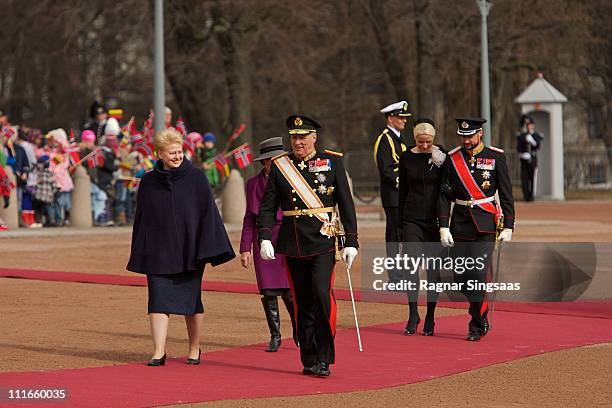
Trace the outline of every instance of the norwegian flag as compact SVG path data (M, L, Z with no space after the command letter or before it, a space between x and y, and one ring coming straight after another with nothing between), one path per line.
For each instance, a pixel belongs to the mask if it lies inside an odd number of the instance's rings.
M69 156L70 165L75 166L81 160L80 155L80 149L77 142L75 141L71 141L63 150L65 154L66 152Z
M248 144L245 143L232 151L234 157L240 169L243 169L249 166L253 162L252 158L252 154Z
M182 135L184 139L185 139L187 135L187 130L184 121L182 117L179 117L176 123L175 127Z
M143 157L148 158L150 158L154 156L154 149L153 145L148 142L143 141L143 142L138 143L133 145L131 150L136 151L143 155Z
M153 111L151 110L147 119L144 123L142 133L146 139L146 140L151 141L153 138L154 133L153 122Z
M218 170L221 175L227 178L230 174L229 164L227 160L223 154L218 154L214 159L214 163Z
M194 143L188 138L185 138L183 142L183 149L187 155L189 160L190 159L196 154L196 147Z
M131 133L131 130L134 126L134 116L132 116L128 122L122 127L121 132L124 138L129 137Z
M5 138L10 139L15 133L15 132L11 127L9 123L8 122L3 124L1 129L0 130L0 135L4 136Z
M87 159L87 165L89 169L90 169L103 166L105 162L104 156L102 150L98 148L97 148L92 151Z

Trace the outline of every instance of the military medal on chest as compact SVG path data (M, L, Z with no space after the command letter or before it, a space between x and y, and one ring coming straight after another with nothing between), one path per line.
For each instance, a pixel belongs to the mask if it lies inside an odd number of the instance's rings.
M471 158L469 160L470 165L473 167L475 162L476 162L476 160L474 156L471 156Z
M329 159L319 159L321 158L313 160L308 161L309 172L314 173L330 171L331 169L331 160Z
M490 172L487 170L486 170L482 172L482 177L486 180L488 180L490 177Z
M298 166L302 172L306 167L306 163L305 165L304 161L303 161L299 163Z
M491 185L489 181L487 180L485 180L484 182L483 180L482 187L484 190L488 190L489 189Z
M494 170L495 168L495 159L491 158L478 158L476 162L476 167L477 169L486 170Z

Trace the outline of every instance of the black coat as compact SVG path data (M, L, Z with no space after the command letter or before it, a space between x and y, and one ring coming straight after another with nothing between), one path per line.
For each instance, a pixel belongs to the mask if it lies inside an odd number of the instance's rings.
M541 147L541 145L543 138L541 134L537 132L533 132L532 136L536 143L535 147L530 143L527 140L528 133L524 132L517 135L517 149L518 153L530 153L531 159L527 161L533 162L537 167L537 152Z
M442 178L442 183L447 185L452 191L452 197L462 200L469 200L471 196L463 184L452 164L451 158L453 154L463 155L472 176L486 197L494 196L497 190L499 194L499 203L504 215L503 228L513 229L515 213L511 182L505 156L503 150L492 147L484 147L473 155L475 160L470 163L470 156L464 148L453 149L448 154L443 167ZM477 206L470 207L456 204L453 208L450 230L454 238L470 240L476 239L478 234L496 234L495 215L485 211ZM438 212L440 227L449 227L449 222L452 199L447 194L440 194ZM487 165L482 163L488 161ZM493 201L493 205L497 204Z
M399 139L394 132L386 127L376 139L373 152L376 164L379 172L381 200L383 207L398 207L399 203L399 176L398 171L399 163L399 159L406 146L402 140L401 135Z
M431 162L432 153L414 153L410 150L415 146L411 146L400 156L399 171L399 216L400 224L405 221L425 221L431 224L436 224L437 220L437 211L438 201L441 190L441 185L442 165L440 168ZM446 153L445 149L438 146L442 152Z
M141 180L137 196L137 204L132 237L131 253L127 269L137 273L170 275L191 271L201 271L207 262L215 266L233 259L235 255L214 200L212 192L204 172L192 166L188 160L184 160L178 169L168 171L164 170L160 159L153 170L144 175Z
M325 152L317 152L315 156L304 162L305 166L300 168L301 161L291 153L287 156L295 163L297 169L308 184L319 197L325 208L338 206L340 219L344 227L345 233L345 246L358 248L356 213L346 174L341 157ZM276 249L278 253L293 257L308 257L335 250L335 240L322 235L320 231L323 224L318 218L307 216L284 216L280 227ZM276 215L279 207L284 211L308 208L295 191L273 161L265 192L260 205L257 221L259 240L272 240L272 230L276 222ZM318 171L310 168L310 163L314 164L318 160L329 161L329 169Z

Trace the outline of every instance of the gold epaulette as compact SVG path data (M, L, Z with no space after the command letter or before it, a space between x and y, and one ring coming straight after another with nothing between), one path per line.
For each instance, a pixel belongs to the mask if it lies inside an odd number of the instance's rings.
M504 150L503 149L492 146L489 146L489 150L490 149L499 153L504 153Z
M291 152L286 152L282 153L276 156L272 157L271 161L272 160L273 161L279 158L289 154Z
M324 150L325 153L335 156L339 157L343 157L343 153L330 150Z

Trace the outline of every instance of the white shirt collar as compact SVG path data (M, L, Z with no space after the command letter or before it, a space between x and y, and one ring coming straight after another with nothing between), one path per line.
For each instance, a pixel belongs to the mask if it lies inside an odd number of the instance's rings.
M394 128L390 126L387 126L387 128L391 130L396 136L397 138L401 138L401 135L399 131Z

